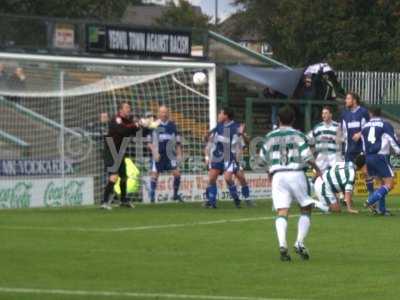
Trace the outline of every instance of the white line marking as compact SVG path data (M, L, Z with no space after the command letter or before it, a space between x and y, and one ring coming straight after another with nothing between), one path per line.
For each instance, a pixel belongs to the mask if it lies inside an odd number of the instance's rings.
M95 228L73 227L56 227L34 226L0 226L0 231L1 229L10 230L25 230L64 231L91 232L115 232L136 231L162 229L177 228L197 226L208 225L235 223L250 222L267 220L271 220L275 218L275 216L267 216L265 217L244 218L232 219L225 219L206 221L201 221L189 223L168 224L158 225L139 226L129 227L105 228ZM300 215L290 215L290 217L297 217Z
M161 293L149 293L131 292L97 291L74 290L56 289L44 289L22 288L14 288L0 287L0 293L34 294L62 295L79 296L114 297L141 298L169 299L187 299L210 300L285 300L282 298L273 298L237 296L224 296L202 295L179 294Z
M0 230L26 230L41 231L39 230L48 231L62 231L89 232L102 232L106 233L131 231L136 231L149 230L160 229L177 228L207 225L234 223L250 222L267 220L271 220L275 218L275 216L267 216L265 217L244 218L232 219L226 219L206 221L201 221L189 223L169 224L152 225L144 226L123 227L111 228L96 228L74 227L63 227L41 226L16 226L0 225ZM313 213L313 215L324 215L324 213L318 212L317 213ZM298 217L299 213L294 215L289 215L289 217ZM360 209L361 212L370 212L366 209ZM391 211L400 211L400 209L391 209Z

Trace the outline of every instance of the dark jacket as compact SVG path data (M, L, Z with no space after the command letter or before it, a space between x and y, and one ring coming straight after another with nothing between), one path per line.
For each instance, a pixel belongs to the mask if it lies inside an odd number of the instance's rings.
M118 152L120 148L122 143L122 142L125 137L130 137L134 136L139 129L140 129L133 120L133 118L125 118L117 114L110 120L109 125L108 132L106 136L107 137L111 137ZM108 149L108 145L106 141L106 146Z

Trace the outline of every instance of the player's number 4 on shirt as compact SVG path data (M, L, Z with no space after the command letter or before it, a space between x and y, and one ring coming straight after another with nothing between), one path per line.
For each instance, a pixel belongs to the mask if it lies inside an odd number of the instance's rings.
M375 127L370 127L369 133L368 136L368 142L371 142L369 143L374 144L376 141L375 131Z

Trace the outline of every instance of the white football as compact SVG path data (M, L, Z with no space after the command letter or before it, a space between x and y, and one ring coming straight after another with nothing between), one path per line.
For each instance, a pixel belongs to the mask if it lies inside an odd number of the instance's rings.
M206 83L207 81L207 75L205 73L201 72L196 72L193 76L193 83L196 85L202 85Z
M155 120L151 117L149 118L141 118L139 122L139 123L142 127L150 129L154 129L158 127L160 124L160 120Z
M161 123L162 122L158 119L156 120L151 120L149 126L150 129L154 129L158 127Z

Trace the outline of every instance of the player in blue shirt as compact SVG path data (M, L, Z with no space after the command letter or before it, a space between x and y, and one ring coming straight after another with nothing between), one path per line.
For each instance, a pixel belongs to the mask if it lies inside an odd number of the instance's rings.
M369 120L369 115L368 110L364 107L360 106L360 99L358 95L354 93L350 92L346 94L345 103L345 109L342 114L341 119L341 132L343 137L344 143L344 157L346 162L350 161L354 162L356 157L363 152L362 145L361 136L361 132L362 128ZM366 174L366 186L369 193L370 194L374 192L373 183L373 179Z
M360 101L358 95L351 93L347 93L345 101L345 109L342 114L341 119L341 125L343 136L345 149L344 150L345 157L345 161L354 161L355 157L362 152L361 131L362 127L369 121L369 117L368 110L364 107L360 106Z
M233 177L239 170L239 166L236 157L237 152L240 147L242 147L240 139L240 123L233 121L234 114L232 109L228 108L223 108L218 115L218 125L210 131L208 138L208 143L206 147L206 155L205 159L209 169L208 175L209 177L209 182L206 191L207 202L206 203L206 207L216 208L217 196L217 188L216 183L218 176L223 174L229 190L230 195L233 199L236 207L240 208L240 200Z
M244 170L244 166L240 163L246 163L242 161L244 149L245 149L247 144L249 144L250 140L248 136L246 135L245 130L245 126L244 124L240 124L239 129L239 133L240 137L239 140L239 144L237 148L236 158L237 160L239 169L238 170L235 174L236 179L237 179L241 186L241 194L243 198L244 201L248 207L255 206L255 204L250 198L250 190L246 178Z
M181 138L175 123L169 119L169 109L163 105L159 108L159 126L148 135L148 146L151 151L152 156L151 161L150 199L153 203L155 200L157 184L159 174L164 172L171 171L174 178L173 183L173 200L183 202L179 194L178 194L181 178L178 164L182 158Z
M396 154L400 154L400 145L395 135L393 127L389 122L385 121L381 118L381 111L379 107L370 107L369 112L371 117L370 121L366 123L362 130L362 136L363 150L365 154L367 170L369 176L377 178L381 181L381 187L376 190L371 194L366 202L366 206L375 212L374 203L379 202L379 212L383 215L391 215L386 209L385 200L386 196L393 187L394 183L393 180L394 174L390 164L390 149L392 148Z

